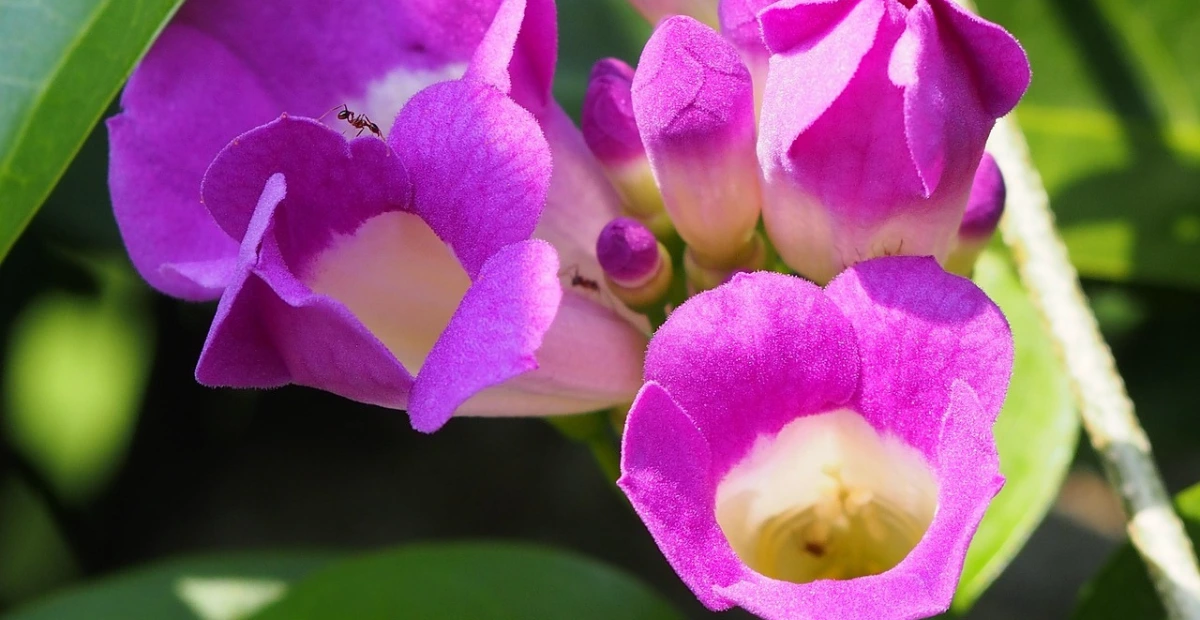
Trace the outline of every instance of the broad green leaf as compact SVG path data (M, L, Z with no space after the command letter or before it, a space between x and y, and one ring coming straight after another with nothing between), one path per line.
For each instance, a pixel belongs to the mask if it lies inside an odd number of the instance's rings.
M650 589L618 570L577 555L535 546L500 543L417 544L336 563L293 585L283 599L254 616L254 620L297 620L330 618L379 619L402 617L408 620L455 618L506 619L546 618L647 620L680 618L679 614Z
M170 560L123 574L103 579L34 603L7 616L4 620L59 620L65 618L86 618L90 620L127 620L133 618L152 618L156 620L204 620L180 594L187 593L186 584L201 583L196 581L219 579L229 583L243 580L246 587L260 586L264 583L292 583L334 560L334 554L311 552L258 552L203 556ZM207 605L217 606L211 590L201 595ZM242 597L245 589L226 589Z
M1073 262L1084 276L1200 288L1200 62L1200 4L1193 2L1144 3L1133 0L977 0L983 15L1007 27L1025 46L1033 68L1033 82L1016 115L1028 139L1033 158L1042 175Z
M1149 579L1145 565L1132 546L1127 541L1112 557L1104 569L1083 588L1079 604L1071 617L1075 620L1122 620L1134 618L1141 620L1158 620L1166 618L1166 613ZM1196 484L1175 496L1175 507L1183 519L1185 527L1194 547L1200 548L1200 484Z
M183 0L0 0L0 261L4 257L54 185L133 67Z
M1079 423L1064 372L1036 311L1008 263L998 252L988 251L978 260L974 280L1002 309L1012 328L1016 351L1013 374L1005 402L994 428L1000 457L1001 472L1006 478L1005 486L991 504L969 549L953 607L956 612L969 608L1015 556L1051 506L1073 457L1079 433Z
M154 330L142 286L128 269L96 262L100 292L96 298L54 291L34 300L16 320L4 362L8 370L3 387L5 422L10 442L51 482L61 497L74 502L83 502L100 489L121 462L132 435L153 360Z

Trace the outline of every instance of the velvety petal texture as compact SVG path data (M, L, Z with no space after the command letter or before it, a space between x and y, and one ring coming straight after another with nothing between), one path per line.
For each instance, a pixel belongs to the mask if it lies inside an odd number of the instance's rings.
M1030 76L1028 62L1018 43L1000 27L968 14L949 0L917 0L911 4L892 0L785 0L766 7L758 15L764 41L772 56L763 100L758 154L766 180L764 218L768 233L786 263L807 277L823 283L856 261L889 254L933 255L944 262L952 245L984 144L996 118L1010 111L1028 86Z
M675 310L649 344L645 384L630 412L624 436L621 485L674 569L706 606L717 611L737 605L768 619L822 618L922 618L944 611L952 598L967 546L990 500L1002 485L991 428L1006 389L1012 361L1012 337L998 309L970 281L944 273L932 258L889 257L866 261L848 270L824 290L799 278L764 272L739 275L725 285L696 296ZM936 503L931 522L905 557L889 569L863 576L794 582L764 576L741 559L718 522L718 489L746 463L762 461L763 447L780 440L797 421L818 420L837 410L867 423L871 434L911 452L936 482Z
M754 155L755 121L752 79L735 49L714 30L690 17L676 15L661 22L642 52L632 86L632 99L636 121L667 210L676 229L692 251L715 267L733 263L746 247L757 222L761 205L758 163Z

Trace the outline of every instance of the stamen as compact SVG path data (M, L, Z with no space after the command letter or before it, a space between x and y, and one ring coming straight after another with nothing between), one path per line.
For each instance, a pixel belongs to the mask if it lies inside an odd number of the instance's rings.
M717 519L735 551L748 566L768 577L800 583L823 579L848 579L881 573L899 564L920 541L936 510L937 486L922 457L894 438L880 436L856 413L844 410L803 418L785 427L773 438L760 439L749 456L733 468L718 488Z

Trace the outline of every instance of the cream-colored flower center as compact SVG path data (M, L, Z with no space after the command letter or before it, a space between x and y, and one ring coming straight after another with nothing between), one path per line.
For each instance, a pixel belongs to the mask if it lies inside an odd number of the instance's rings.
M316 259L303 280L316 293L326 295L344 304L390 351L411 374L417 374L437 340L445 329L471 284L470 279L451 251L418 215L402 212L387 212L365 221L353 234L339 236Z
M898 439L878 434L859 414L849 410L839 410L793 420L773 437L761 437L743 460L734 466L717 487L716 520L739 558L755 571L772 578L800 583L824 579L849 579L885 572L900 563L921 539L932 520L937 507L937 482L922 456Z

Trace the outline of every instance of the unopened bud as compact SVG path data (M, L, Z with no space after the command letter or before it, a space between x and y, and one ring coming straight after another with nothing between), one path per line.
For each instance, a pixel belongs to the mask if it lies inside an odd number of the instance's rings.
M954 247L946 262L946 270L960 275L969 276L979 255L990 241L996 230L1004 210L1006 195L1006 187L1000 170L994 158L985 152L975 174L970 194Z
M644 48L632 88L632 99L638 127L666 208L680 237L706 264L733 266L752 236L761 210L760 174L755 149L755 123L752 79L735 49L715 31L693 19L679 16L663 20Z
M597 257L603 270L610 289L621 301L633 308L643 308L654 304L665 296L669 288L673 272L669 255L665 248L645 225L633 218L617 218L604 227L597 241Z
M623 197L627 213L637 218L659 233L667 233L672 228L664 210L663 200L652 174L647 156L634 117L630 91L635 71L620 59L608 58L599 61L593 66L582 108L581 129L588 147L601 163L609 177Z

